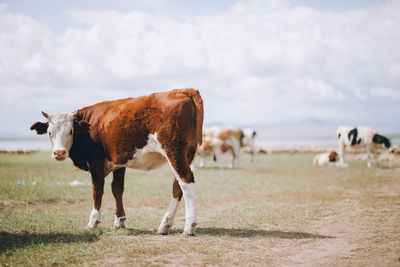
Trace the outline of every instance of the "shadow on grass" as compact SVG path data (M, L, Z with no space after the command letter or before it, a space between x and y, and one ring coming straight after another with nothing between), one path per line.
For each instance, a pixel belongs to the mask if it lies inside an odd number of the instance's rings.
M217 228L197 228L195 233L199 236L201 235L224 236L228 236L241 238L256 237L280 238L283 239L315 239L334 238L331 236L327 236L315 234L306 233L302 232L296 232L274 231L257 230L243 229L239 229Z
M376 168L385 169L383 170L392 169L399 169L400 167L399 165L381 165L383 164L380 165Z
M228 236L240 238L259 237L275 238L288 239L318 239L333 238L332 236L328 236L308 233L300 232L271 231L262 230L240 229L218 228L196 228L196 236L203 236L207 235L212 236ZM142 235L155 235L157 234L155 230L152 231L148 230L141 230L137 229L127 228L128 235L135 235L133 236ZM169 231L169 235L178 235L182 233L182 230L176 229L172 229Z
M55 243L68 243L89 242L93 242L98 240L98 234L88 233L75 234L67 233L46 233L40 234L36 233L24 232L16 233L0 232L0 254L20 248L23 248L31 245L35 245Z
M143 235L154 235L158 233L154 230L145 230L129 228L126 228L125 231L126 231L128 235L136 236Z

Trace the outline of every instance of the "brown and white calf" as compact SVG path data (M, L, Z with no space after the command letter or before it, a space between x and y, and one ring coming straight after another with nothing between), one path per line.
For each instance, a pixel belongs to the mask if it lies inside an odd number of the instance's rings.
M313 162L314 166L338 166L338 155L336 151L332 151L329 153L325 153L319 154L314 157Z
M162 220L158 230L159 234L167 234L173 222L179 202L184 197L186 209L186 221L183 234L194 235L196 223L194 178L190 165L195 155L197 147L202 141L203 105L202 99L198 91L191 89L183 89L151 94L147 96L102 102L80 109L73 113L58 113L50 115L42 112L47 122L37 122L31 126L31 130L36 130L38 134L49 134L53 147L52 156L57 160L63 160L69 156L75 166L91 174L93 189L94 206L87 227L94 228L100 221L100 213L105 177L113 171L112 192L116 201L114 228L125 227L125 215L122 198L124 187L124 180L126 167L144 170L151 170L167 162L170 166L175 178L173 184L172 197L169 207Z
M339 154L339 166L343 167L347 167L347 165L344 161L343 156L344 152L344 148L347 146L355 147L360 146L365 146L367 154L367 166L371 168L371 163L370 158L372 153L377 166L378 162L376 153L379 147L384 146L387 148L391 148L391 143L390 139L384 136L377 134L376 131L368 127L354 127L340 126L337 130L336 134L338 138Z
M243 133L241 129L236 127L226 126L214 126L210 127L204 127L203 136L205 141L199 148L198 152L200 160L200 167L205 167L205 155L213 155L218 165L221 170L223 167L221 157L226 152L231 152L233 157L231 165L228 167L233 168L239 168L240 150L242 145Z

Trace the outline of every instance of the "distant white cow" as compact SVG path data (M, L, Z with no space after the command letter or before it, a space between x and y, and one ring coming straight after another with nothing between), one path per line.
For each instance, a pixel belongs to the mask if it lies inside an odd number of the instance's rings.
M339 155L339 160L340 166L345 167L348 165L344 163L343 155L345 146L350 146L354 147L361 146L365 146L367 154L367 166L371 168L371 163L370 158L372 153L374 158L377 166L379 164L378 162L376 153L378 148L383 145L387 148L390 148L391 142L387 137L377 134L374 130L368 127L355 127L340 126L336 133L338 137Z
M228 167L233 168L239 168L240 150L242 144L242 140L244 136L242 131L240 128L228 126L213 126L211 127L204 127L203 134L203 138L204 140L202 144L198 149L198 153L200 160L200 167L204 167L205 159L205 155L213 155L218 164L219 168L223 168L221 156L228 151L232 153L232 164Z
M255 130L253 129L247 128L243 130L242 147L246 147L246 146L250 148L252 155L251 162L254 162L257 151L256 152L255 139L257 134Z
M338 154L334 151L329 152L331 153L325 153L317 155L314 157L313 162L314 166L326 166L324 165L333 166L337 166L338 164Z

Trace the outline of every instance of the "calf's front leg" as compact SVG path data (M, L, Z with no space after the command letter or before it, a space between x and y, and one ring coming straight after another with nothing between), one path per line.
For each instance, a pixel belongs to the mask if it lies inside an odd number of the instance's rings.
M87 225L88 228L96 228L97 226L100 222L100 210L104 187L104 171L100 170L100 168L91 168L90 171L92 179L92 183L93 195L94 203L93 208L90 215L89 222Z
M348 166L347 163L344 163L344 145L343 141L339 140L338 143L339 158L339 162L338 166L342 167L346 167Z

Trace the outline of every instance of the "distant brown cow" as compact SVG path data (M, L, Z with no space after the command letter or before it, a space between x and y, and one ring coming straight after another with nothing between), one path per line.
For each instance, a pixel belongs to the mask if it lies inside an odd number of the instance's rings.
M240 149L242 145L242 140L244 136L243 132L240 128L236 127L228 126L212 126L210 127L204 127L203 138L205 141L201 147L200 145L198 153L200 158L200 167L204 167L205 163L205 155L210 154L214 156L220 169L224 168L223 167L221 157L224 153L230 151L233 157L231 165L228 167L233 168L239 168Z
M155 168L168 161L174 175L172 198L168 209L162 220L158 230L159 234L167 234L169 229L172 225L178 204L183 196L185 200L186 210L186 223L184 229L184 235L194 235L197 222L195 210L195 204L194 177L190 167L198 145L202 143L203 104L200 94L194 89L183 89L151 94L142 97L103 102L80 109L72 114L58 113L51 115L41 112L49 121L45 123L37 122L31 126L31 130L36 130L38 134L49 133L53 146L52 156L57 160L63 160L69 156L76 167L91 173L93 189L94 206L90 216L88 227L93 229L100 221L100 212L105 176L113 171L112 191L116 201L116 214L114 224L115 228L125 227L125 215L122 198L124 187L124 179L126 167L137 169L148 170Z

